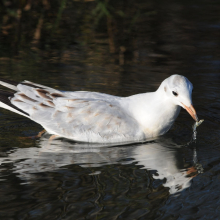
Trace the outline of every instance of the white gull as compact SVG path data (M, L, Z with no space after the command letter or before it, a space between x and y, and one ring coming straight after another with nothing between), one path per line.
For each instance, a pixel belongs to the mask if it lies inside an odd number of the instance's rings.
M193 107L191 98L193 86L191 82L185 77L180 75L172 75L161 83L157 91L148 93L139 94L127 97L120 97L101 93L81 91L71 92L63 92L41 85L27 81L19 83L15 83L11 81L1 80L0 84L16 91L12 93L0 90L0 107L7 109L27 117L43 126L48 133L82 142L105 143L137 142L152 138L164 134L170 129L178 115L181 107L187 110L194 120L198 121L195 109Z

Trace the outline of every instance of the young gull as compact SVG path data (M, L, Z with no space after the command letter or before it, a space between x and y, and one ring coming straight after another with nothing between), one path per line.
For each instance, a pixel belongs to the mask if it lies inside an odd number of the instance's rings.
M166 133L172 126L180 111L181 107L187 110L194 120L198 121L197 115L192 103L192 93L193 85L186 77L179 75L172 75L163 81L156 91L152 92L134 95L127 97L120 97L101 93L81 91L69 92L65 92L27 81L17 83L7 80L0 80L0 84L15 91L12 92L0 91L0 107L7 109L27 117L43 126L48 133L59 136L82 142L105 143L137 142L146 140Z

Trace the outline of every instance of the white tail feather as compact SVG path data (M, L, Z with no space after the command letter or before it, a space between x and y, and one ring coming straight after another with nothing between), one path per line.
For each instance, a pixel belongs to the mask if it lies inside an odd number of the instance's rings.
M11 107L2 102L0 102L0 107L2 107L3 108L11 111L24 116L29 118L29 116Z
M13 90L18 91L19 91L17 87L18 86L15 86L11 84L1 81L0 80L0 85L4 86Z

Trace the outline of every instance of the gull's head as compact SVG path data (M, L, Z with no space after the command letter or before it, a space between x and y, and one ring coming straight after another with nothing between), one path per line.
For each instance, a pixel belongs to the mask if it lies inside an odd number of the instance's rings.
M192 94L193 86L191 82L185 77L180 75L173 75L163 81L163 88L165 93L171 100L175 105L178 105L182 107L188 111L188 112L192 117L195 121L198 121L198 118L195 110L192 104Z

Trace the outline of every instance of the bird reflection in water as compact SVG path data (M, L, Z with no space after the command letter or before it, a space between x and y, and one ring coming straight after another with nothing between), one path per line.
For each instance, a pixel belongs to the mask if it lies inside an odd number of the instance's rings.
M120 164L124 165L134 163L142 169L154 171L152 175L153 179L158 179L163 180L163 187L169 187L170 194L173 194L182 190L190 186L190 180L200 172L202 172L202 168L198 161L195 147L194 147L192 156L193 160L193 166L189 167L184 161L182 153L182 146L176 144L168 138L160 138L153 141L141 144L126 145L120 146L113 146L89 144L70 142L66 139L58 139L50 140L47 134L45 134L39 139L38 146L40 147L19 148L9 154L7 158L1 158L1 163L14 162L14 172L17 173L20 178L28 181L34 178L33 173L52 171L59 169L64 166L73 164L77 164L84 168L99 167L114 164ZM99 170L94 173L90 172L90 175L100 175Z

